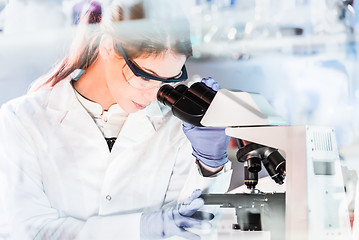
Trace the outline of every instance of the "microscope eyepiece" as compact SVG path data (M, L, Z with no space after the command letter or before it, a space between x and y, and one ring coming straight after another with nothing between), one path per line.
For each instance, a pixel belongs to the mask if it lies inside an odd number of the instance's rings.
M203 84L205 83L198 82L193 84L192 84L190 88L183 84L179 85L174 88L169 85L165 85L160 88L157 94L157 100L167 106L171 107L174 115L184 121L197 126L202 126L200 122L205 113L214 97L217 92Z
M157 100L161 102L163 104L169 106L171 106L176 103L176 101L182 97L182 94L176 91L175 91L173 87L167 84L165 85L163 85L159 90L157 94Z
M206 86L204 83L198 82L193 84L192 84L190 88L187 90L191 93L197 98L192 100L197 101L198 101L199 98L209 106L216 94L216 91L211 88Z

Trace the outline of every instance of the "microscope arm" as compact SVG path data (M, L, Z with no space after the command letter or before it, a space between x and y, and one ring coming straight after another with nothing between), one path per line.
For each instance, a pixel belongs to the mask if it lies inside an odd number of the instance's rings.
M202 126L225 127L233 127L256 126L272 126L285 125L286 123L284 119L277 114L266 99L261 94L237 91L232 91L225 89L220 89L215 96L208 108L201 121Z

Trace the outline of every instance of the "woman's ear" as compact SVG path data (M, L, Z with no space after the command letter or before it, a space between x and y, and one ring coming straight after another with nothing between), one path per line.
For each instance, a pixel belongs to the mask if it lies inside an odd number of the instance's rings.
M105 59L109 59L113 58L115 53L114 54L113 41L112 37L106 34L102 36L99 47L99 53L101 57Z

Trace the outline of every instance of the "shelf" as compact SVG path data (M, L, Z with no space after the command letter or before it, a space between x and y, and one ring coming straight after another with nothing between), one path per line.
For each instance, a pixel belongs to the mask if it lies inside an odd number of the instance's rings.
M341 48L352 41L356 42L357 38L343 33L341 34L313 36L297 36L281 38L255 39L247 39L232 41L216 41L198 44L193 46L194 54L194 58L217 57L221 57L240 58L244 55L260 55L270 53L293 54L311 54L319 52L326 52L335 51L339 48Z

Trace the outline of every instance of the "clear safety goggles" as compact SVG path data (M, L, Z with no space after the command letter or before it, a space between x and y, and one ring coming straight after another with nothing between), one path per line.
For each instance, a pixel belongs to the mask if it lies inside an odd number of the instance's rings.
M126 63L122 70L124 76L128 83L135 88L142 89L158 88L165 84L169 84L174 85L174 83L183 81L187 79L188 77L185 65L183 66L180 73L176 77L168 78L162 78L151 74L143 70L139 67L132 61L128 58L122 46L118 45L119 50L124 59ZM131 70L131 74L125 70L126 65Z

